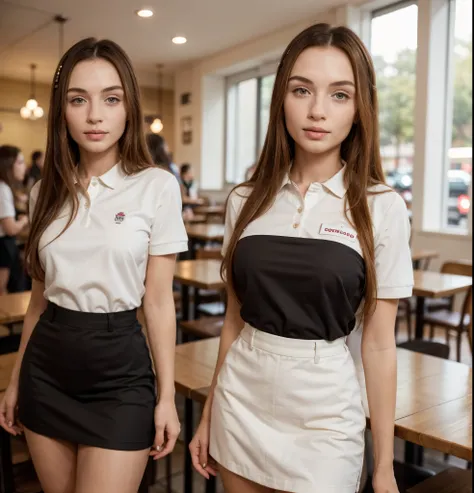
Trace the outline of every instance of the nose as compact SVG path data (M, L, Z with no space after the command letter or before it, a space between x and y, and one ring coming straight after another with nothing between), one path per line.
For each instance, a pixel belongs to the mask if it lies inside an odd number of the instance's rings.
M315 93L311 100L308 113L308 118L315 121L324 120L326 119L326 115L325 100L324 96L321 94Z
M89 107L89 111L87 117L87 123L94 124L101 123L103 120L100 103L98 102L91 101Z

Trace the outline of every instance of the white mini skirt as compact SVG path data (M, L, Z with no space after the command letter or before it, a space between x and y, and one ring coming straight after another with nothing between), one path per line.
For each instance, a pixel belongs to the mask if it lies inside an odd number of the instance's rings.
M211 411L210 454L220 465L234 473L254 482L280 491L300 493L353 493L358 492L364 454L364 435L366 420L354 364L344 337L333 342L290 339L266 333L246 325L229 350L219 373Z

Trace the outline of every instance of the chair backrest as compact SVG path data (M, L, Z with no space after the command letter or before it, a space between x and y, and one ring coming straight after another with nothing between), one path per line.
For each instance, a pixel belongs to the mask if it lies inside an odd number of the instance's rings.
M472 277L472 263L468 263L464 261L456 262L458 261L448 261L443 264L441 268L441 273L456 275L461 275L465 276ZM462 325L466 314L470 314L471 309L472 291L472 285L464 294L464 299L462 304L461 315L461 323ZM472 325L472 321L471 319L470 325Z
M472 265L464 262L448 261L443 264L441 268L441 273L457 275L462 275L472 277Z
M222 260L221 250L220 246L216 248L200 248L196 250L196 259L205 259L218 260Z

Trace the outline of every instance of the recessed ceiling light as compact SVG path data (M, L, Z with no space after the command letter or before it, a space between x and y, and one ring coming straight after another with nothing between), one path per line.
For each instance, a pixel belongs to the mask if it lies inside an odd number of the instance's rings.
M154 13L151 9L142 9L137 11L136 10L136 14L140 17L145 18L153 17Z
M183 44L187 42L187 39L185 37L181 36L177 36L171 39L174 44Z

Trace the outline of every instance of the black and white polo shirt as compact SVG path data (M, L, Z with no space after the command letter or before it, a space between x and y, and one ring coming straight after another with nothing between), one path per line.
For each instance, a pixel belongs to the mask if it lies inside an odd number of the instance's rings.
M312 340L322 339L330 341L350 334L359 324L365 281L365 265L357 234L344 216L344 167L325 183L312 183L304 199L297 187L286 177L272 207L263 215L249 224L238 242L234 258L233 271L236 293L241 303L241 316L244 321L257 329L283 337ZM411 296L413 283L411 254L409 245L410 227L406 205L400 196L384 185L379 185L372 190L387 192L369 196L368 200L373 222L377 284L377 297L397 299ZM223 253L226 249L238 215L250 192L250 188L239 188L231 193L227 208Z

